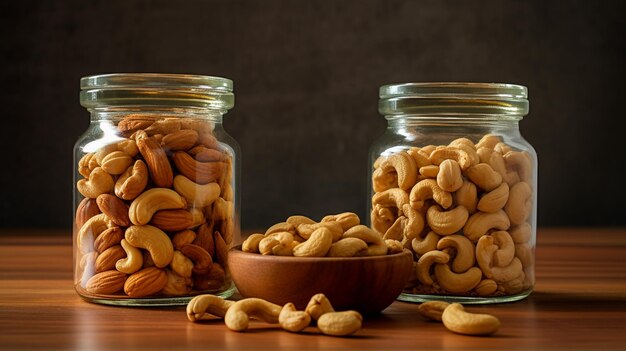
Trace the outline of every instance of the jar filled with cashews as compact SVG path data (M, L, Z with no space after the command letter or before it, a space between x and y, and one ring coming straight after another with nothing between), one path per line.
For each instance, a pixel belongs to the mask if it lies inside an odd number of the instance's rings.
M388 121L387 130L370 148L369 196L370 226L388 239L399 240L414 255L414 272L398 300L417 302L442 299L464 303L494 303L521 300L530 294L535 283L534 265L536 234L537 180L537 156L533 148L520 134L519 123L528 112L527 88L519 85L487 83L408 83L381 86L380 90L379 111Z
M234 288L226 263L227 250L240 242L240 150L238 144L223 128L223 116L235 105L231 80L218 77L175 74L107 74L81 78L80 103L91 113L91 124L74 146L74 224L73 228L74 282L76 291L85 300L97 303L133 306L186 304L194 295L209 293L225 297L232 295Z

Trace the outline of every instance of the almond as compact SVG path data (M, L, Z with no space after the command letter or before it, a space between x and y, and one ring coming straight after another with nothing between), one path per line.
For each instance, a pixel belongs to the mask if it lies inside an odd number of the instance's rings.
M150 267L141 270L131 275L126 281L124 285L124 290L127 295L131 297L143 297L155 294L162 290L168 282L166 271L154 267Z
M191 227L194 223L194 218L191 212L185 210L179 209L174 210L165 210L157 211L152 217L150 223L151 225L155 226L164 231L179 231Z
M225 281L225 273L223 268L218 263L213 263L211 269L209 273L205 275L194 275L193 280L193 285L196 290L205 291L213 291L221 289L224 285Z
M214 231L214 235L215 249L215 255L217 259L217 261L223 265L224 267L227 263L227 253L229 248L219 231Z
M172 187L173 179L173 172L165 152L154 138L148 137L146 133L142 131L137 133L136 139L137 145L141 154L144 158L151 177L154 183L157 187L170 188Z
M202 162L195 160L192 156L187 153L182 151L178 151L173 156L174 162L179 172L188 178L199 184L207 184L216 180L221 176L226 165L224 162Z
M116 270L110 270L96 274L90 278L87 282L85 287L88 292L95 294L112 294L119 291L124 287L127 277L127 275L123 273Z
M118 124L118 128L123 136L128 136L132 134L138 130L147 128L154 123L154 120L144 115L140 114L129 114L124 117Z
M166 135L181 130L181 125L180 118L176 117L170 117L166 118L156 121L149 127L144 130L150 136L159 134Z
M113 195L109 194L101 194L96 199L98 206L101 212L105 214L113 223L120 226L127 227L131 224L129 216L129 206L124 201Z
M224 153L218 150L206 147L202 145L198 145L187 152L197 160L203 162L210 162L223 161L227 160L228 156Z
M124 236L124 233L120 227L113 227L107 229L97 236L94 242L94 249L99 253L103 252L112 246L119 245Z
M197 235L193 243L194 244L199 246L203 248L213 257L215 253L215 245L213 237L213 223L206 223L197 228L197 232L196 230Z
M110 270L115 269L115 265L118 260L126 257L126 253L120 245L115 245L105 250L97 256L96 263L96 272L102 272Z
M87 220L100 213L100 209L99 209L95 199L85 198L80 202L77 208L75 217L76 227L80 229Z
M161 141L161 145L166 149L174 151L185 150L189 149L194 146L197 141L198 137L198 133L194 130L188 129L180 130L170 134L164 136Z

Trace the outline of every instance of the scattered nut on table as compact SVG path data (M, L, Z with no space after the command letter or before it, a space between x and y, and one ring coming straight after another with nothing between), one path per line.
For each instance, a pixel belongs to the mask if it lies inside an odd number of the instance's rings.
M194 297L187 305L186 313L189 320L193 322L209 319L211 315L218 318L223 318L226 326L233 331L242 332L248 329L251 318L270 324L279 324L283 330L296 333L302 331L310 326L312 320L316 320L318 329L324 334L334 336L346 336L351 335L361 329L363 317L355 310L336 312L324 294L317 294L312 297L304 311L298 311L292 303L287 303L282 307L262 299L256 298L247 298L237 301L229 301L214 295L206 294Z

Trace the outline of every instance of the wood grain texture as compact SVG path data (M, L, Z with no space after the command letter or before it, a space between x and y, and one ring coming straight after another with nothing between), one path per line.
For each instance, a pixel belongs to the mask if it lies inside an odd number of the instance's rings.
M301 334L287 333L272 325L254 322L250 331L243 333L228 332L220 319L199 324L188 322L183 308L125 308L95 305L82 301L72 289L70 235L51 237L32 236L33 232L24 232L19 236L0 236L0 349L5 350L96 350L287 349L383 349L388 350L427 349L579 350L622 350L626 348L626 229L544 229L539 232L537 255L537 283L534 294L522 301L508 304L468 307L472 311L492 313L500 318L503 327L493 337L472 337L453 334L438 323L427 321L418 316L416 304L395 302L379 315L366 317L363 329L352 338L321 337L313 326Z
M285 257L243 252L239 247L229 253L228 263L233 279L242 297L259 297L280 305L292 302L300 310L305 309L311 297L318 293L324 293L330 300L336 310L356 310L362 313L372 313L379 312L390 305L401 292L413 269L411 252L405 252L392 255L363 257Z

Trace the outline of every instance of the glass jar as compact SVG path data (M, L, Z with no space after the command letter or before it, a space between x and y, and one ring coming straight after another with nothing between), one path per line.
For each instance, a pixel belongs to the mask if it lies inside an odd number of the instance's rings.
M240 242L240 150L235 140L227 134L222 125L223 115L235 105L231 80L217 77L167 74L108 74L81 78L80 103L91 113L91 124L74 146L74 280L76 291L85 300L98 303L121 305L177 305L187 303L194 294L209 293L229 297L235 289L225 262L228 249Z
M483 83L409 83L381 86L380 91L379 111L388 121L387 130L370 148L369 201L370 225L387 239L398 240L414 254L415 274L408 282L399 300L417 302L441 299L464 303L490 303L520 300L529 295L534 287L534 257L536 237L537 157L533 147L520 135L519 122L528 112L527 88L519 85Z

